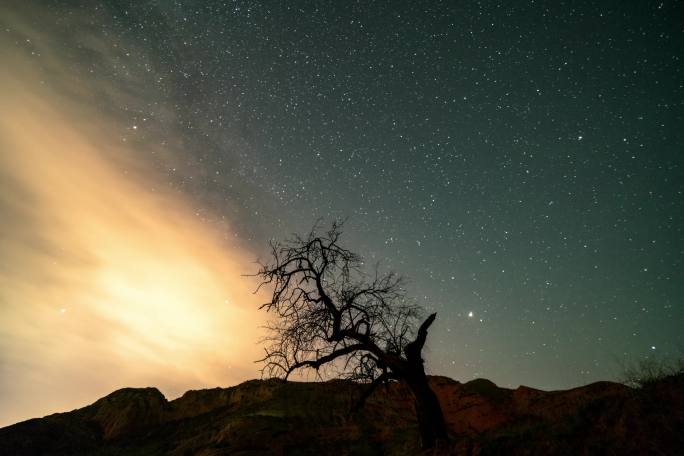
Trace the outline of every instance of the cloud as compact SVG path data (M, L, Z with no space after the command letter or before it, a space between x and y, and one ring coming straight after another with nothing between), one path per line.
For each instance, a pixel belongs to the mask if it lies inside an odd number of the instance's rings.
M183 139L161 132L154 120L134 130L108 103L136 107L149 102L146 69L127 72L118 65L120 49L114 51L94 33L82 36L77 60L54 41L59 34L46 16L28 21L30 15L0 10L7 44L1 46L4 67L0 80L0 259L0 425L84 405L118 387L155 385L171 397L191 388L231 384L258 375L253 360L259 356L257 328L263 323L256 307L264 298L252 294L256 284L241 274L252 271L255 254L233 240L229 225L209 225L197 217L194 202L170 186L163 164L181 163ZM115 67L126 74L120 78L102 77L83 70L92 64L106 75ZM162 103L154 109L158 116L172 116Z

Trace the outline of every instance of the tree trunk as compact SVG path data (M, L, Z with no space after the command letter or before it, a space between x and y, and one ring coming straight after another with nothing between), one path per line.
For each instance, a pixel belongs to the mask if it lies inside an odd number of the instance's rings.
M415 398L415 406L421 439L422 448L433 448L438 441L445 441L448 437L446 426L441 408L436 395L429 386L427 379L421 365L420 370L406 380Z
M421 355L422 350L427 338L428 329L436 319L436 313L431 313L419 327L415 340L407 344L404 349L406 357L405 364L396 369L407 382L414 395L416 412L421 436L422 448L433 448L438 441L447 441L448 436L444 419L438 399L430 387L424 369L424 361Z

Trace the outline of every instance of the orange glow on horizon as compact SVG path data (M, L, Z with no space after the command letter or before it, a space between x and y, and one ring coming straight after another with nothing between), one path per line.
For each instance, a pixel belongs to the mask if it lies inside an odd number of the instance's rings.
M168 396L177 395L188 389L233 384L259 375L254 361L260 354L258 329L263 322L257 306L264 299L254 295L255 283L241 274L252 272L255 255L225 235L229 227L210 226L197 218L191 202L170 188L156 171L140 157L150 151L122 141L117 122L41 83L34 74L34 68L19 55L8 54L0 77L2 112L0 116L0 213L2 217L0 252L0 426L36 416L83 406L115 389L127 386L155 386ZM60 82L77 94L80 89L66 77Z

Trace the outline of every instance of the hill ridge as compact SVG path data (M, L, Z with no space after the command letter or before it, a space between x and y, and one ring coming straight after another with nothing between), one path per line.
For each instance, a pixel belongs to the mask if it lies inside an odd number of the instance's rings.
M311 382L287 382L271 379L247 381L231 387L187 391L179 397L170 401L155 387L119 389L80 409L29 420L0 429L0 446L7 455L53 454L60 455L168 454L173 455L274 454L420 454L417 429L410 393L402 384L394 383L375 392L361 411L354 412L352 408L366 386L347 381ZM676 429L684 428L684 377L676 376L638 390L613 382L597 382L567 390L545 391L523 386L513 389L500 387L486 379L477 379L464 383L446 377L432 376L430 382L440 400L452 441L437 454L594 454L598 453L637 454L660 452L671 455L684 448L684 439Z

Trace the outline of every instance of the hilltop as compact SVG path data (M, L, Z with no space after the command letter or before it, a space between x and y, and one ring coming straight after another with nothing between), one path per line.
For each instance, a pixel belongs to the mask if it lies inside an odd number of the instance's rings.
M410 393L398 383L378 389L359 413L351 409L365 386L346 381L308 383L271 380L252 380L233 387L191 391L170 402L155 388L121 389L81 409L30 420L0 429L0 447L5 455L227 455L295 454L300 455L419 454L418 435ZM481 455L498 454L544 455L551 454L681 454L684 449L684 375L665 378L636 390L618 383L600 382L569 390L548 392L522 386L516 389L500 388L485 378L463 383L444 377L431 377L430 381L442 404L452 442L436 453Z

